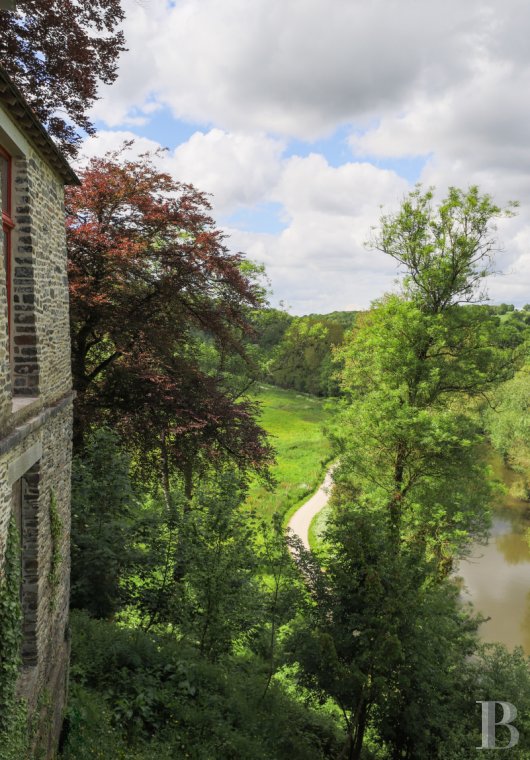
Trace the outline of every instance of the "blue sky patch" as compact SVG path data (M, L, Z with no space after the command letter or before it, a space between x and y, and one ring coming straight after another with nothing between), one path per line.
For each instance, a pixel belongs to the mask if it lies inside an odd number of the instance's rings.
M209 127L176 119L171 112L170 107L163 107L158 110L148 115L148 123L140 127L136 127L136 131L144 137L158 141L163 147L167 147L172 150L182 143L187 142L192 135L198 131L208 131Z
M412 184L414 184L420 180L421 172L431 156L419 156L396 158L380 158L368 155L354 157L353 160L358 161L368 162L379 169L389 170L394 172Z
M351 149L348 143L348 138L351 133L351 125L344 125L338 129L328 137L311 142L293 139L288 144L285 154L287 158L293 156L306 157L313 153L323 155L329 165L336 168L350 161L351 161Z
M288 222L281 216L285 213L282 204L275 202L267 202L258 204L250 208L240 209L232 214L222 218L222 224L228 226L244 231L259 233L275 234L279 234L288 226Z

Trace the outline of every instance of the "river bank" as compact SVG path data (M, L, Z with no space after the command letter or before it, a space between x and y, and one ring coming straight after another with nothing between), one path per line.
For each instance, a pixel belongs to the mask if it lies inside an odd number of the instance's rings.
M494 507L492 525L487 545L474 544L469 556L459 563L457 574L463 583L463 600L472 603L476 611L486 616L488 620L481 625L480 634L484 641L501 642L511 650L516 646L522 646L526 653L530 654L530 504L514 494L518 475L504 465L501 456L492 451L489 457L494 476L503 482L507 490L505 494L500 494Z
M488 619L480 627L481 638L487 642L500 642L511 650L516 646L522 646L526 653L530 655L530 503L513 494L517 481L517 474L505 466L500 456L493 450L489 456L494 477L503 482L506 492L499 495L494 506L492 524L488 544L474 544L469 556L460 561L456 574L457 578L462 585L462 598ZM318 491L296 511L290 520L289 527L300 539L308 550L311 525L327 505L331 486L331 472L327 473L326 479Z

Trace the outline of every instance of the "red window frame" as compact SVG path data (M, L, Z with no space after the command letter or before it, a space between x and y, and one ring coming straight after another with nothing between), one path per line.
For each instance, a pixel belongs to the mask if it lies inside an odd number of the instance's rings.
M2 187L7 186L7 198L2 197L2 221L3 235L5 235L6 246L5 255L5 265L6 287L8 311L8 330L9 346L10 346L12 331L12 261L11 234L15 225L12 216L12 157L6 150L0 147L0 154L7 162L7 184L2 180Z

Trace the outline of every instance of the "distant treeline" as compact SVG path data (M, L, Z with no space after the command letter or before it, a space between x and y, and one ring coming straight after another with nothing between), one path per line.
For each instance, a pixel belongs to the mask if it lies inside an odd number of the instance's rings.
M273 309L263 309L256 314L253 321L256 332L254 340L258 349L260 370L263 379L280 387L308 393L319 396L336 396L339 392L339 383L337 377L337 367L333 361L333 349L343 343L345 336L354 325L359 312L352 312L339 311L324 315L315 314L299 317L295 317L284 311Z
M281 310L271 308L257 311L253 316L252 322L256 332L252 340L256 351L256 362L261 379L281 387L320 396L337 396L340 392L338 377L340 367L334 355L334 348L341 345L362 312L348 311L338 311L323 315L318 314L296 317ZM526 331L530 325L530 303L518 310L510 304L471 306L466 308L486 310L499 317L499 341L505 345L520 341L522 332Z

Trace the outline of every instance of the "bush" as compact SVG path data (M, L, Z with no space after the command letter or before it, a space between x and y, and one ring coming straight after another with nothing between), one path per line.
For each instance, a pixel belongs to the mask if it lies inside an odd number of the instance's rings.
M163 636L119 627L113 623L92 619L85 613L73 613L72 689L67 721L68 729L62 760L81 760L100 757L133 760L155 757L160 760L188 757L198 760L233 758L240 760L321 760L338 747L333 724L327 718L295 701L280 684L274 683L264 696L265 675L262 662L250 659L230 658L218 663L208 662L194 649L171 635Z
M121 607L123 593L120 587L120 580L133 558L133 553L131 548L134 522L133 516L138 507L129 476L130 463L127 456L120 448L120 439L113 431L103 428L92 432L81 455L74 457L72 479L72 550L71 601L72 607L86 609L96 617L109 617Z

